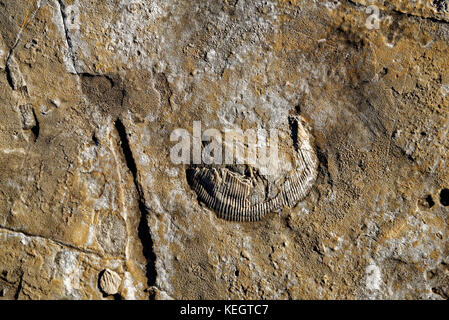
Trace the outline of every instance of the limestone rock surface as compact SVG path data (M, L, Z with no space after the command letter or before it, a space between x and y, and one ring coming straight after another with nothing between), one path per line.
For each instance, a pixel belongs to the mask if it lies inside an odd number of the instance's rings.
M296 0L149 0L92 1L88 0L0 0L0 299L448 299L449 293L449 4L447 0L385 1L344 0L328 1ZM202 128L276 128L289 131L289 117L300 117L308 123L318 164L316 179L307 195L300 202L265 215L259 222L235 222L222 219L200 201L186 179L187 166L170 161L171 134L177 127L192 132L193 121L201 121ZM122 279L109 296L102 293L98 275L105 269L113 270Z

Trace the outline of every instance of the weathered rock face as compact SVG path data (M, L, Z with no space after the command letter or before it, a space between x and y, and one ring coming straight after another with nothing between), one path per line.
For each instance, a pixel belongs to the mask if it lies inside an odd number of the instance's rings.
M400 298L447 299L449 295L449 4L446 0L398 1L223 0L180 1L0 0L0 245L0 299L106 299L189 298L330 299ZM221 219L199 198L188 182L185 164L175 164L170 160L171 132L180 127L192 132L193 121L201 121L203 128L273 128L288 131L290 117L302 117L309 126L313 151L318 161L317 174L310 191L300 202L265 215L260 221L234 222Z

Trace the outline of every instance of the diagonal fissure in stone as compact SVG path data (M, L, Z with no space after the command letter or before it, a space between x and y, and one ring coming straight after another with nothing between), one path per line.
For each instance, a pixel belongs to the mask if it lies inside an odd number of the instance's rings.
M137 194L139 211L140 211L140 219L138 229L138 236L142 243L144 256L147 262L146 268L147 284L150 286L155 286L157 276L156 265L156 256L153 249L154 245L151 235L147 217L147 209L144 202L143 193L141 190L138 180L137 166L131 150L125 126L120 119L117 119L114 124L119 136L122 151L125 158L126 164L132 175Z

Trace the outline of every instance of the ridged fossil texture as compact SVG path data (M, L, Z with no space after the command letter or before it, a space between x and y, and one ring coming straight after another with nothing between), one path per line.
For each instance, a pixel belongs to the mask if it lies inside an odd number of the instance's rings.
M279 157L279 161L284 163L287 158L293 163L289 170L281 170L268 176L262 175L258 169L250 165L199 165L189 167L186 171L188 183L195 192L199 200L216 213L218 217L230 221L248 222L261 220L268 213L280 210L284 207L293 207L307 195L314 183L317 175L318 161L311 142L311 137L305 121L303 117L299 116L289 118L290 130L286 139L280 139L279 148L287 157Z
M109 269L105 269L102 273L100 277L99 284L101 289L105 294L109 295L113 295L117 293L120 286L122 280L121 278L116 272Z

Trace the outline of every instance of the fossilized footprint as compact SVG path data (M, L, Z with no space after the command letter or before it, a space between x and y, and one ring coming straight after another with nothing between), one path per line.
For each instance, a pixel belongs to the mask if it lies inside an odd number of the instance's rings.
M230 221L257 221L261 219L268 213L279 210L285 206L292 207L305 197L312 187L317 175L318 161L311 142L311 137L304 118L300 116L289 118L290 131L281 132L279 136L279 150L277 171L264 176L258 168L247 164L239 165L199 165L189 167L186 171L188 182L191 187L196 193L200 201L205 203L207 207L215 211L218 217Z

